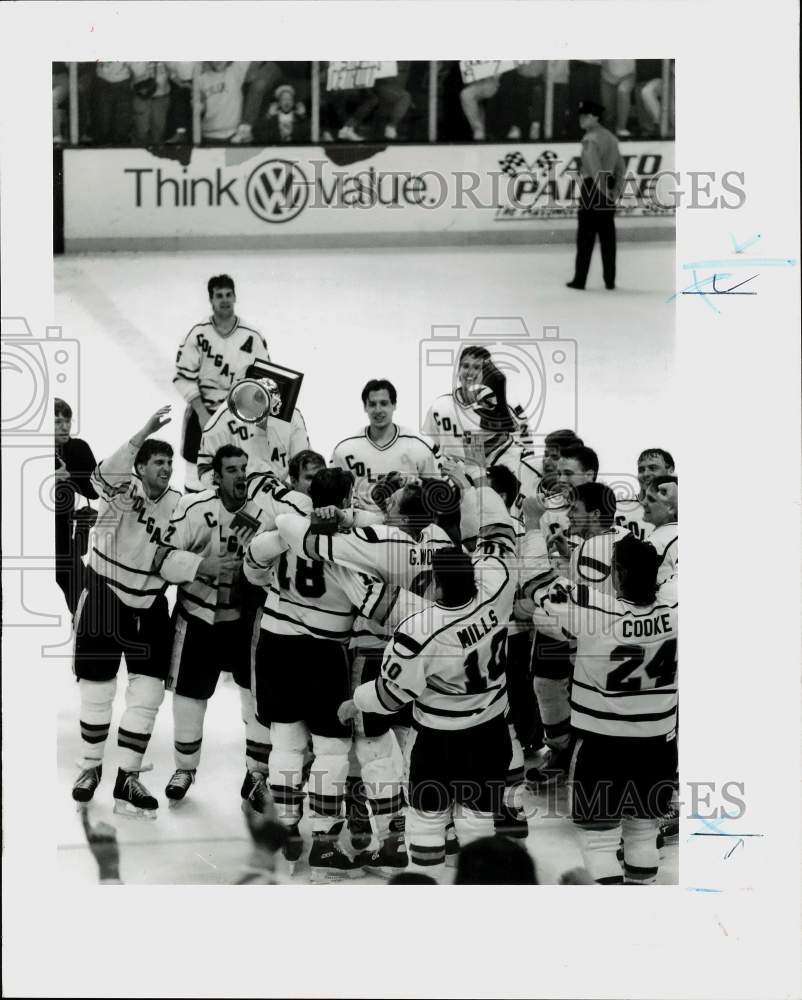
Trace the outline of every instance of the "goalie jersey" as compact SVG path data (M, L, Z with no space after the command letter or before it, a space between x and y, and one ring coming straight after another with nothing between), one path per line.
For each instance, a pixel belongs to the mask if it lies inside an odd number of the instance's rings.
M431 443L409 429L395 425L395 433L388 443L379 447L371 439L366 428L358 434L340 441L333 450L331 465L351 471L354 476L354 505L370 510L378 509L371 497L371 491L381 477L391 472L398 472L416 475L436 476L438 471L434 450Z
M440 730L462 730L479 725L503 713L507 707L505 664L507 629L512 609L514 586L510 572L503 560L493 556L482 556L474 562L477 593L463 608L448 608L433 604L402 622L387 647L379 678L358 687L354 695L355 705L363 712L391 714L413 701L413 718L416 726Z
M270 472L283 481L287 477L289 459L298 452L309 448L309 440L303 416L297 408L293 413L291 422L268 418L266 428L239 420L230 410L224 401L210 418L203 430L197 461L200 482L208 488L213 484L212 460L218 449L226 444L233 444L243 449L248 455L248 474Z
M573 638L576 642L570 701L572 727L581 731L613 737L638 738L667 736L675 732L677 703L677 600L662 601L659 594L655 603L643 607L612 598L561 578L536 603L533 618L536 630L560 644Z
M197 575L202 559L209 555L231 553L241 562L244 555L243 546L235 531L238 526L238 517L245 505L235 511L228 511L220 498L217 488L183 496L176 507L171 522L164 536L159 558L161 576L168 582L178 584L178 605L185 614L210 624L239 620L241 613L241 590L235 578L227 582Z
M97 520L90 533L88 545L88 566L103 579L118 598L128 606L141 609L150 607L157 596L165 591L166 585L154 566L154 560L181 494L169 486L156 498L150 499L133 467L137 449L127 443L107 459L100 462L92 474L92 483L99 496Z
M262 334L238 319L232 331L225 336L220 334L210 317L207 321L194 325L179 347L173 383L188 403L199 395L207 409L212 410L224 401L232 385L243 378L248 367L257 359L269 361L267 344Z

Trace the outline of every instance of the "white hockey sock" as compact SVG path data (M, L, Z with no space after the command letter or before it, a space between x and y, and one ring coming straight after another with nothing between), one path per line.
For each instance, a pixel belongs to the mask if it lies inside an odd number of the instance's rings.
M461 847L465 846L472 841L484 837L492 837L495 833L493 814L478 811L456 803L453 810L454 824Z
M83 770L99 765L102 761L106 742L109 732L112 715L112 708L117 682L115 678L109 681L94 681L82 679L79 681L80 705L80 723L82 746L80 765Z
M546 677L534 676L534 689L544 729L545 740L548 745L557 749L567 748L570 738L570 721L569 682L567 678L554 679Z
M656 845L656 840L659 824L655 819L624 817L622 824L624 851L624 880L625 884L650 885L656 882L659 865L659 852Z
M129 673L126 691L126 707L118 728L118 747L120 751L120 767L126 771L139 771L153 731L158 710L164 698L164 681L142 674Z
M620 823L610 826L588 823L582 825L574 824L579 837L585 866L593 878L598 882L604 884L619 884L623 882L621 868L616 855L621 838L622 828Z
M521 804L521 797L524 781L524 756L522 747L513 728L510 724L509 729L512 747L512 754L505 780L505 788L503 798L503 803L511 809L517 809Z
M349 738L324 737L312 734L315 759L314 766L310 775L308 785L310 815L313 832L325 833L329 831L333 821L341 818L348 768L348 758L351 741Z
M308 732L303 722L293 723L273 723L271 727L272 749L269 761L269 785L280 821L286 826L294 826L299 820L303 796L302 792L304 757L307 746Z
M246 735L246 766L249 771L258 771L264 774L268 773L271 744L270 729L257 721L255 699L249 688L239 687L242 718L245 725Z
M434 878L438 882L442 880L445 870L445 838L446 824L449 818L449 811L421 812L410 807L407 812L405 833L408 857L408 871L416 871Z
M380 842L385 840L389 834L391 819L401 814L404 805L401 784L401 775L397 757L394 753L393 738L389 732L382 736L371 738L357 736L355 741L357 755L361 766L363 784L375 824L377 836Z
M173 694L174 745L174 756L177 769L190 770L197 769L200 761L204 718L207 706L207 700Z

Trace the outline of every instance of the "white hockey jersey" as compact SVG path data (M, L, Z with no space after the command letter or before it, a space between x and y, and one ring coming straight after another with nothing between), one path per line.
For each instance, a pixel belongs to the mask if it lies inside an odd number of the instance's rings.
M662 586L670 578L678 575L678 522L669 522L654 529L647 539L657 550L660 561L657 580L658 586Z
M651 605L639 606L592 591L561 578L537 602L533 617L535 628L561 643L567 638L576 640L571 696L571 726L577 730L614 737L639 738L667 736L675 732L677 704L677 603L662 602L660 597Z
M512 610L514 585L510 571L504 561L494 556L483 556L474 561L477 595L460 608L446 608L436 603L407 618L396 630L387 647L379 678L358 687L354 695L355 705L364 712L391 714L413 701L413 717L417 725L439 730L462 730L479 725L505 712L507 705L505 668L507 629Z
M176 370L172 382L188 403L199 395L207 409L213 410L224 401L233 383L243 378L247 369L255 359L269 360L267 344L261 333L244 323L238 318L232 331L224 336L219 333L211 318L192 327L179 347L176 359Z
M181 494L169 486L156 499L149 498L133 468L133 463L137 450L128 442L111 456L99 463L92 475L92 483L98 494L98 517L90 533L88 544L88 566L102 578L125 605L141 609L150 607L157 596L165 592L166 584L154 566L154 559Z
M521 516L524 498L537 492L542 476L536 465L534 452L527 450L511 437L487 456L486 465L487 469L500 465L505 466L511 470L520 483L519 492L511 508L513 516Z
M231 553L240 561L244 558L243 544L233 530L237 527L237 515L241 513L246 504L234 511L227 510L216 488L183 496L176 507L169 526L163 537L159 558L161 576L169 583L178 584L178 603L183 612L209 624L239 620L241 613L242 596L239 580L240 568L227 580L217 580L197 574L200 564L207 555Z
M290 422L268 417L266 428L241 421L230 411L225 400L210 418L203 430L197 461L200 483L208 488L213 485L212 459L219 448L227 444L233 444L243 449L248 455L248 474L270 472L283 481L287 477L289 460L296 453L309 448L309 440L303 416L296 408Z
M384 446L377 446L368 435L368 428L364 428L360 433L342 440L334 448L330 465L351 471L355 477L354 504L369 510L377 509L370 495L372 489L382 476L394 471L422 475L433 476L438 474L437 462L432 444L421 436L406 428L395 425L395 434Z
M639 499L618 500L616 506L615 525L628 531L636 538L641 541L648 539L654 529L653 525L643 520L643 506Z
M481 418L477 413L474 405L462 401L461 389L442 395L436 398L429 409L423 424L422 431L425 436L432 441L438 456L443 455L465 461L465 453L463 439L465 431L476 432L481 431ZM522 407L508 406L510 414L519 427L518 433L523 433L525 429Z
M576 547L572 548L568 576L572 582L584 584L613 598L615 597L612 575L612 557L614 544L628 533L626 529L615 527L589 538L573 536L577 543Z

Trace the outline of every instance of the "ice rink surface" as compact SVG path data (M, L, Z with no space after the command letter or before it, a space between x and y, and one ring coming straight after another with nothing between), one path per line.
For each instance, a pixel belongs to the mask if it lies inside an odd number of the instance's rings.
M206 281L212 274L229 273L238 285L237 313L266 336L272 360L305 373L299 404L306 420L312 446L328 458L335 443L364 425L359 391L369 378L388 377L398 388L397 424L419 427L420 385L432 383L420 370L420 342L431 338L431 326L459 326L465 334L475 317L522 317L535 341L542 338L542 327L558 327L560 340L575 341L577 431L600 454L601 478L617 482L635 475L636 456L645 446L672 448L674 337L673 244L625 243L618 247L618 287L613 293L603 288L598 257L593 260L587 291L569 291L564 283L572 277L573 248L565 245L452 249L150 253L114 253L60 257L55 260L56 321L80 347L79 397L68 400L78 417L73 433L88 440L98 460L129 438L158 406L173 403L173 421L161 434L178 448L183 404L171 383L176 350L191 326L209 315ZM91 816L115 823L122 847L122 877L127 883L228 883L247 854L248 841L239 807L239 790L244 774L244 739L235 685L221 681L207 713L201 766L186 802L169 810L162 791L173 770L170 694L159 714L147 759L154 767L142 779L161 804L156 823L112 817L112 790L116 766L115 728L124 706L124 676L121 672L103 779L91 808ZM74 885L97 877L69 792L79 756L78 694L66 656L59 661L58 766L63 795L56 804L61 879ZM530 834L527 844L535 858L542 883L554 883L562 871L582 861L570 825L542 797L530 800ZM667 847L659 882L677 881L677 847ZM53 603L42 612L63 613L62 594L53 586L46 589ZM549 398L547 385L542 430L549 430ZM173 484L183 486L183 467L177 459ZM63 621L61 643L69 640L69 622ZM307 882L303 865L292 881ZM380 879L367 877L353 884L376 884ZM51 630L49 643L60 643Z

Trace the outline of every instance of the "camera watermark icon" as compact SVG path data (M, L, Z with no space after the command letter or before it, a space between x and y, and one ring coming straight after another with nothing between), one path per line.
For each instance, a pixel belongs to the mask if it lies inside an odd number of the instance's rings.
M561 337L559 326L543 326L540 337L533 336L522 317L475 317L465 335L458 325L432 325L430 338L420 342L419 353L420 426L423 431L436 431L443 452L447 454L449 440L457 441L467 431L480 430L482 410L497 403L482 392L482 375L468 372L463 364L469 349L483 348L496 368L505 377L506 403L525 430L524 437L528 444L542 444L546 434L557 429L577 430L577 342ZM448 395L455 401L449 406L437 406ZM472 388L465 379L475 379ZM465 406L469 397L474 403Z
M63 616L37 611L37 594L47 576L54 582L53 521L60 500L56 491L56 453L53 406L54 398L65 398L77 413L80 387L80 352L78 341L64 338L61 327L47 326L44 337L36 337L25 317L1 317L0 336L3 394L0 428L6 489L3 524L4 624L8 627L59 627Z

